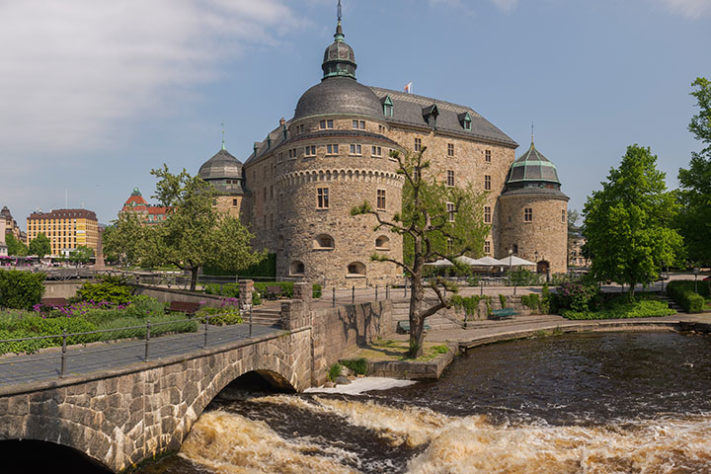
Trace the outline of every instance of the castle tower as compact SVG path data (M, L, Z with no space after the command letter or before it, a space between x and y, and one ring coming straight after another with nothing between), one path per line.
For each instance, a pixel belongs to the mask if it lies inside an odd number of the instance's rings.
M350 216L350 209L366 201L388 218L401 209L403 179L395 171L395 163L388 158L391 149L401 150L398 144L384 135L387 126L380 101L373 91L356 80L355 72L357 67L353 50L346 42L339 15L334 41L326 48L322 66L323 76L321 82L307 90L298 101L293 119L288 122L281 120L278 128L271 132L263 142L255 144L254 153L246 162L246 181L250 198L251 226L257 244L275 251L277 255L277 277L303 278L328 285L361 287L395 281L400 273L394 264L371 261L372 254L392 255L396 260L402 257L402 238L385 230L375 231L376 220L373 216Z
M569 198L560 191L561 186L555 165L536 149L532 139L529 149L511 165L503 192L499 197L499 246L496 253L496 258L504 258L510 253L536 263L538 272L544 274L567 272L567 203Z
M223 143L222 148L213 156L201 166L198 173L198 177L211 184L217 192L215 207L219 211L230 215L239 219L242 206L242 201L244 197L242 163L235 157L227 151Z

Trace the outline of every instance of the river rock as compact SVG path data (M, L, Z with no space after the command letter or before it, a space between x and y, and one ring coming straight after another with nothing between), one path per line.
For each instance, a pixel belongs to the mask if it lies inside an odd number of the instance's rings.
M350 384L351 382L347 377L340 375L342 376L338 376L335 380L335 383L339 385L343 385Z

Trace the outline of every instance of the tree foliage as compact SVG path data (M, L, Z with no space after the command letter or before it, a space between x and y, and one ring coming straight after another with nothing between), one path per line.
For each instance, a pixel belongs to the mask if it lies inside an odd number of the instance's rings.
M46 275L43 273L35 273L26 271L14 270L0 270L0 307L20 309L29 309L34 305L39 303L44 292L44 282Z
M49 238L43 233L39 233L36 238L31 241L29 245L29 253L32 255L36 255L40 258L42 258L46 255L51 255L51 246Z
M680 187L678 196L681 207L677 222L680 232L684 238L687 256L693 263L703 265L711 265L711 81L704 78L698 78L691 86L697 88L690 93L696 98L699 109L699 113L693 117L689 125L689 130L704 146L701 152L693 152L688 169L680 168L678 176Z
M106 250L121 256L122 263L151 268L168 264L176 266L191 273L191 290L195 289L199 269L204 265L230 270L237 270L256 263L263 257L262 253L253 252L249 245L254 236L235 218L218 212L213 206L215 192L213 187L198 177L190 176L184 169L178 174L171 174L166 164L163 168L151 170L151 174L158 178L155 196L162 205L169 208L166 220L160 224L146 225L135 215L127 212L121 215L104 237Z
M665 174L656 169L656 158L647 147L629 146L618 169L611 169L607 181L602 183L603 189L595 192L588 198L583 212L584 216L583 232L587 239L585 246L586 253L592 258L592 272L597 281L610 280L630 286L629 297L634 300L634 288L637 283L647 284L656 279L662 268L675 262L682 245L682 238L671 227L676 208L673 194L666 191Z
M86 246L79 246L69 254L69 261L76 265L89 263L94 256L94 250Z
M19 240L11 233L7 233L5 237L6 237L6 244L8 248L8 255L13 256L24 256L28 255L28 248L23 242Z
M402 236L404 245L403 258L374 254L371 260L392 263L402 268L412 287L409 312L410 328L410 357L418 357L423 353L424 320L443 308L451 306L451 293L456 292L456 287L446 280L439 277L430 281L428 286L425 282L424 273L425 263L444 258L459 266L454 257L465 255L481 256L485 238L489 231L489 226L483 223L482 207L485 195L476 193L470 185L464 188L447 186L436 177L429 161L424 158L425 148L420 151L401 153L393 151L390 156L398 162L398 172L404 179L402 212L394 214L390 220L384 213L376 211L367 201L351 210L352 215L373 215L377 223L374 230L384 229ZM438 303L426 306L424 299L426 286L436 294Z

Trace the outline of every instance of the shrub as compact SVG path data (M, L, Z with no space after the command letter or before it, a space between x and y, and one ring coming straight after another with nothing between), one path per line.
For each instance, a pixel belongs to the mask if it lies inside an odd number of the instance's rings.
M195 313L196 317L200 318L203 323L207 321L208 324L221 326L226 325L240 324L244 322L243 318L240 313L239 307L235 304L236 300L234 301L225 301L218 307L204 306ZM204 318L207 316L212 316L209 318Z
M540 284L540 275L524 268L519 267L515 269L510 270L507 277L507 281L509 285L525 286L536 285Z
M607 304L606 307L597 311L579 311L565 310L561 314L568 319L582 320L597 319L613 319L632 318L655 317L665 316L674 314L674 311L670 309L666 303L660 301L645 299L632 302L627 301L626 298L618 298Z
M451 297L451 302L454 307L459 310L463 309L467 319L478 315L479 304L482 299L488 298L475 295L468 297L463 297L459 295L455 295Z
M507 299L505 295L501 294L498 295L501 307L501 308L505 308L506 307Z
M71 300L76 302L81 301L105 302L119 304L125 304L131 302L131 297L132 289L121 280L114 278L108 278L96 283L87 282L78 290L76 296Z
M312 289L312 297L315 299L321 298L322 294L322 286L319 284L313 284Z
M342 367L339 363L335 363L329 367L328 376L329 380L333 382L337 378L342 375Z
M346 367L354 373L361 375L367 375L367 371L368 367L367 361L364 357L359 359L347 360L341 360L340 364Z
M538 313L542 313L542 303L540 298L538 294L534 293L530 294L521 296L521 304L527 307L533 311Z
M695 282L691 280L676 280L668 283L667 288L667 295L683 308L686 312L693 313L703 312L705 305L704 296L709 298L709 282L705 281L699 281ZM694 291L698 289L698 294Z
M46 276L44 273L34 273L26 271L12 270L2 270L0 273L0 307L19 309L30 309L34 305L40 302L44 289L44 280Z
M594 308L595 304L592 304L597 294L597 288L579 283L564 283L557 287L556 293L552 295L551 302L551 311L556 312L566 310L584 312Z
M239 283L227 283L223 284L209 283L204 286L204 292L208 294L237 298L239 297Z

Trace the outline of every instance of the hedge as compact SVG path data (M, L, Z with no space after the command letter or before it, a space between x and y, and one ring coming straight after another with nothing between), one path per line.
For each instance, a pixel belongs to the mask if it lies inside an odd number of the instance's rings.
M709 282L705 281L699 281L695 283L693 280L675 280L668 283L667 288L667 295L683 308L687 313L699 313L704 311L705 303L704 297L709 297L710 292L709 286ZM698 294L693 290L698 289Z
M44 292L44 282L46 275L43 273L33 273L28 271L12 270L0 270L0 307L19 309L30 309L34 305L39 303Z
M292 299L293 295L294 282L280 282L274 281L272 282L254 282L255 291L259 294L260 298L266 298L269 296L268 287L280 286L281 292L281 296ZM211 283L204 286L205 293L228 297L239 298L239 283L229 283L221 284ZM319 284L312 284L312 298L320 298L322 295L322 286Z

